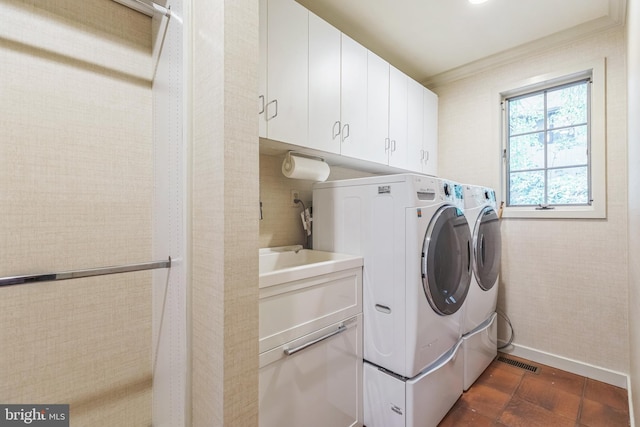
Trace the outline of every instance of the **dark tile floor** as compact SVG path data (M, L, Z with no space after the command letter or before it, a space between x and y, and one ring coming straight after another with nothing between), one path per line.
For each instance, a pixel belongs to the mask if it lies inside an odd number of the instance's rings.
M478 379L467 392L463 394L438 427L482 427L486 426L511 427L624 427L630 426L627 393L624 389L509 355L504 355L509 358L539 367L538 373L533 373L523 369L495 360Z

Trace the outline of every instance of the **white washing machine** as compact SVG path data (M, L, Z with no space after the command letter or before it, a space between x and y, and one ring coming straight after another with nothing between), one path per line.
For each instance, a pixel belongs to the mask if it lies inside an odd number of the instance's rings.
M470 288L463 310L463 340L462 349L464 360L464 390L468 389L497 355L497 319L496 310L501 252L501 238L499 220L496 210L497 205L494 190L485 187L470 185L464 185L464 210L470 229L472 237L472 265L473 275L471 279Z
M463 187L446 180L412 174L401 174L319 183L314 185L313 202L314 249L363 255L363 302L365 378L365 424L369 427L397 425L385 417L390 417L403 426L437 425L441 418L423 417L426 408L434 413L444 409L443 417L462 393L462 358L457 356L462 333L462 307L468 292L471 274L471 236L463 210ZM448 390L444 394L434 390Z

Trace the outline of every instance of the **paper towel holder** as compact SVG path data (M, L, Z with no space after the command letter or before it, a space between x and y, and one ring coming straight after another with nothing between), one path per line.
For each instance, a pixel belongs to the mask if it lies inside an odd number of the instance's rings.
M318 182L325 181L328 177L330 173L330 168L325 159L317 155L302 153L293 150L289 150L285 156L282 165L282 172L287 178L309 180ZM298 159L297 161L293 159Z
M308 158L311 159L318 160L326 163L325 159L319 156L303 153L292 150L288 151L285 157L285 161L290 161L291 155Z

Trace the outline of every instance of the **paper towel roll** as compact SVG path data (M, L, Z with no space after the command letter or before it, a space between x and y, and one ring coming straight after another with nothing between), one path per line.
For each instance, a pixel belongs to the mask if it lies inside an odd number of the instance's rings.
M323 161L287 154L282 165L282 173L289 178L317 181L325 181L328 177L330 173L329 165Z

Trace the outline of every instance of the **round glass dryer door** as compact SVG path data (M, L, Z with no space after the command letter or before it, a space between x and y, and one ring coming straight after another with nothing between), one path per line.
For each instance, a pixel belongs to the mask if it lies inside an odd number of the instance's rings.
M422 251L422 275L423 287L427 298L432 308L440 315L449 315L459 311L468 293L471 276L471 234L463 212L454 206L444 206L436 212L429 225L424 240Z
M496 284L499 272L501 257L501 236L498 215L492 207L486 206L476 220L474 228L473 240L474 256L473 269L476 280L482 290L488 291Z

